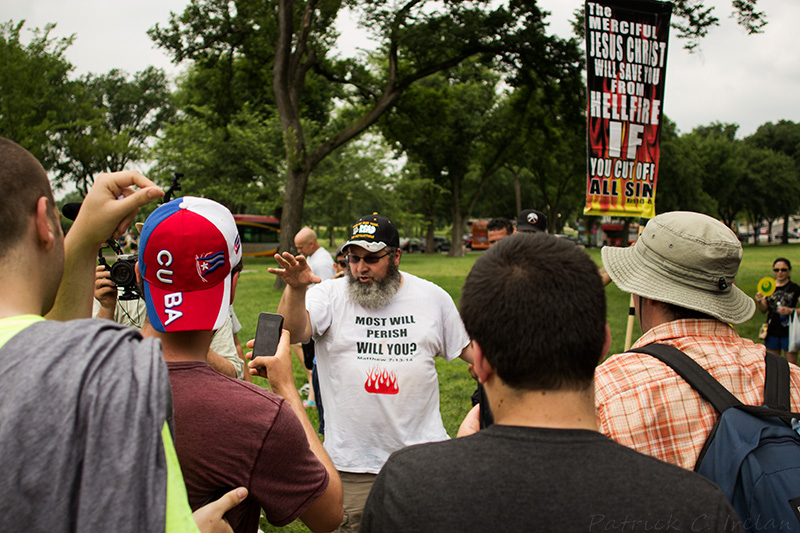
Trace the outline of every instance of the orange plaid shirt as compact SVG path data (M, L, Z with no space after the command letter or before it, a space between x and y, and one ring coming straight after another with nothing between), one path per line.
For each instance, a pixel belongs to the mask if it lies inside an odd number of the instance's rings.
M699 454L718 416L717 411L669 367L652 356L636 353L623 353L612 356L598 367L595 375L597 415L600 431L617 442L643 453L688 469L693 469ZM729 326L716 320L685 319L662 324L645 333L632 347L636 348L655 342L674 346L689 355L741 401L749 405L762 405L765 374L765 347L742 338ZM791 400L793 411L800 411L800 367L791 364Z

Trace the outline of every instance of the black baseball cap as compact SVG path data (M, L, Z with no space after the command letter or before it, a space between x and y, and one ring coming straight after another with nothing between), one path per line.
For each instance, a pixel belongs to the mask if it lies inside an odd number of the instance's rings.
M520 212L517 218L517 231L538 232L546 232L547 228L547 218L545 214L537 210L529 209Z
M399 248L399 234L393 223L387 217L374 213L370 215L362 216L352 227L349 240L343 246L344 249L352 245L356 245L370 252L375 253L387 247Z

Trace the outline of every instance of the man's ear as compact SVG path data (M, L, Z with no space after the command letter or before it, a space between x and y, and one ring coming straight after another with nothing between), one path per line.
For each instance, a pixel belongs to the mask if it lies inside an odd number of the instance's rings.
M134 268L136 277L137 285L141 285L142 281L142 279L139 268L139 261L137 260Z
M495 374L495 370L488 361L478 342L472 339L473 356L474 360L473 368L478 378L479 383L485 383L491 376Z
M37 200L35 219L38 239L45 247L48 250L53 247L58 229L52 226L54 218L51 213L53 208L50 203L47 197L42 196Z
M395 262L395 266L399 266L400 260L401 257L403 252L402 250L398 248L396 252L396 256L394 262Z
M237 272L232 275L231 285L231 289L230 304L233 304L235 296L237 286L240 272Z

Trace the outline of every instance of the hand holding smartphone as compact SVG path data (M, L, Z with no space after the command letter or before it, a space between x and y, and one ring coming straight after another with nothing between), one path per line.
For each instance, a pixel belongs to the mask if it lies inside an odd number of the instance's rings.
M262 312L259 315L253 347L252 357L253 359L260 356L274 356L277 350L278 344L280 340L283 327L284 316L277 314Z

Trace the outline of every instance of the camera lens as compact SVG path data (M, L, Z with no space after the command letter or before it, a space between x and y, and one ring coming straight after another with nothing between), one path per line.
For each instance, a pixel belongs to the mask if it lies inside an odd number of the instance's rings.
M135 276L134 263L128 260L117 260L111 267L110 272L112 281L119 287L126 287L135 284L136 278Z

